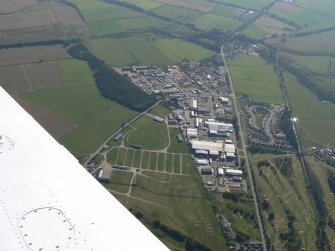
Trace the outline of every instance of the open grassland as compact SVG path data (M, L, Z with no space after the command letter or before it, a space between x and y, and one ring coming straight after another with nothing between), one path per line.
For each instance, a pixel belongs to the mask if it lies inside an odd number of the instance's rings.
M256 55L251 55L239 54L232 59L233 60L228 60L228 64L232 79L237 92L249 95L255 101L268 103L283 104L283 99L282 94L278 83L278 79L271 65L269 65L262 59Z
M113 146L107 154L107 162L111 165L124 165L129 167L133 167L143 171L146 170L157 171L162 173L171 174L175 174L179 175L184 174L191 174L194 168L193 161L187 158L187 155L177 153L163 152L159 152L152 150L135 150L131 148L117 146Z
M191 61L198 61L214 54L214 52L208 50L194 44L183 41L179 39L158 39L155 43L155 47L161 51L170 61L172 63L181 62L183 59L187 59Z
M211 55L215 52L213 52L196 45L177 39L149 39L133 37L132 38L118 39L106 39L88 40L87 44L89 48L95 55L103 60L108 64L121 67L136 63L140 64L151 65L157 64L166 65L180 62L184 59L187 59L191 61L198 61Z
M148 112L150 112L150 114L160 117L164 119L167 115L171 113L171 111L166 108L165 107L161 105L158 105L156 106Z
M247 0L249 1L241 0L220 0L217 2L220 2L230 4L241 7L247 9L251 8L249 9L259 10L264 6L270 3L272 1L268 0Z
M70 57L66 50L62 46L56 45L50 46L40 46L15 48L7 49L0 49L0 66L7 66L23 64L34 63L38 63L46 61L53 61L61 59L70 58Z
M289 243L285 241L285 238L280 238L281 234L289 234L293 241L290 246L297 250L305 249L312 250L317 250L315 245L316 237L316 225L314 215L311 209L309 196L306 190L306 185L303 172L299 161L295 155L281 155L259 154L251 156L252 171L254 175L255 179L256 188L260 202L261 211L264 222L264 226L269 237L274 247L280 250L286 250ZM265 160L269 161L269 167L258 163ZM294 227L289 228L290 224Z
M129 172L114 170L113 170L111 179L112 181L112 182L108 184L104 184L104 187L107 189L111 189L111 190L119 192L124 193L128 192L129 188L129 185L133 176L133 173Z
M154 121L152 117L147 116L143 116L131 125L137 129L133 131L126 137L126 142L125 142L127 146L131 146L133 144L137 144L142 145L143 148L152 150L157 149L161 149L167 146L168 142L167 127L165 123L161 123Z
M295 77L289 74L285 74L284 77L290 105L293 111L294 116L298 117L298 123L297 121L298 128L302 130L303 142L306 146L310 146L314 144L323 145L335 146L335 142L334 137L330 137L330 135L335 135L335 104L320 101L313 93L298 82Z
M203 12L207 12L211 10L215 7L215 4L205 0L155 0L155 2L163 3L192 10L202 11Z
M93 76L86 62L70 59L72 60L61 60L57 62L59 72L60 86L55 88L24 93L19 96L22 98L28 100L45 109L53 113L57 114L78 125L76 128L64 134L59 138L60 142L66 146L71 151L82 153L89 153L99 146L102 142L125 122L135 115L136 113L107 99L102 98L95 85Z
M205 30L210 30L214 28L224 29L226 30L233 31L237 29L242 23L239 21L235 19L223 16L210 14L206 14L193 21L192 23L197 27L200 29Z
M264 37L268 35L276 34L279 35L289 32L293 30L293 28L288 25L269 17L265 15L264 15L259 18L253 23L245 29L242 33L249 37L256 39L259 39Z
M317 180L318 191L318 195L322 203L324 203L325 209L325 218L330 221L330 220L334 220L335 212L335 197L328 184L328 177L335 174L334 168L327 165L319 161L312 156L306 156L305 159L307 161L308 165L312 172L313 178ZM335 243L334 226L332 229L329 225L326 229L327 236L331 247L333 248L335 247Z
M75 9L60 3L55 3L51 4L43 2L32 1L22 2L18 4L14 1L10 1L16 7L11 11L2 13L0 16L0 42L6 43L22 41L26 41L28 37L29 40L38 41L47 39L70 37L81 35L87 33L87 29L85 24L77 13ZM0 9L8 7L11 8L6 1L1 1L0 5ZM48 32L49 37L45 36Z
M212 212L209 201L206 196L205 192L201 186L200 180L195 176L179 176L173 175L169 178L166 174L157 174L153 172L146 172L141 175L136 175L135 182L136 186L132 186L131 197L126 205L136 211L138 210L153 219L158 220L163 224L179 231L187 236L191 237L212 250L224 250L225 244L223 237L216 220ZM176 245L183 247L183 243L175 242ZM167 245L171 244L171 240L165 242Z
M192 33L193 31L185 26L180 25L176 23L151 16L144 13L132 10L132 9L96 0L89 1L85 0L84 1L72 0L72 2L76 4L84 18L92 34L96 35L113 34L123 32L140 31L138 30L146 31L150 31L153 29L158 29L167 30L182 34L187 33ZM148 1L141 4L146 5L150 8L149 6L151 2ZM161 3L152 2L153 6L158 4L157 8ZM139 1L134 5L139 5L141 1Z
M149 10L154 9L162 5L162 3L156 2L152 0L122 0L120 1L135 5L145 10Z
M302 37L290 37L281 45L284 49L285 48L301 52L308 54L318 54L318 53L326 55L335 55L333 51L334 49L335 31L328 31L330 32L326 32L315 34L310 35ZM270 39L270 43L272 42Z
M335 6L335 2L331 0L324 0L312 1L296 0L295 3L303 8L311 10L320 14L323 15L331 17L335 17L334 10Z
M309 25L313 25L313 24L330 20L330 18L326 16L316 12L312 9L308 9L282 1L279 1L270 9L271 13L275 14L281 17L302 27Z
M335 58L330 57L314 56L305 56L286 53L285 52L280 54L280 56L284 58L287 61L307 70L312 72L319 73L331 74L335 73Z
M153 9L153 13L157 14L157 15L173 19L173 20L178 21L184 23L188 23L200 16L203 15L203 12L198 11L185 8L181 8L176 6L164 4L154 10Z
M210 14L227 17L230 18L234 18L234 19L246 21L251 19L257 14L255 13L244 13L239 11L240 8L221 4L217 4L213 10L209 12Z
M219 211L224 214L224 215L228 220L231 224L232 229L234 233L240 236L246 236L252 240L260 240L259 232L258 228L256 224L255 211L254 204L252 200L236 201L224 198L222 194L217 193L213 196ZM244 197L242 193L240 197Z
M168 149L169 152L180 153L187 154L189 153L189 149L186 143L186 139L185 138L178 128L169 128L170 132L170 145ZM177 137L178 134L181 134L183 139L183 142L178 142Z

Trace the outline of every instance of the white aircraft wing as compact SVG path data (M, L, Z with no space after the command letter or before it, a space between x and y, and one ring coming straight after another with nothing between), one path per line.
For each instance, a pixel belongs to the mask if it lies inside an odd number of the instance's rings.
M8 251L31 250L38 251L61 250L90 251L149 250L168 250L161 242L87 172L69 152L49 135L35 120L0 87L0 251Z

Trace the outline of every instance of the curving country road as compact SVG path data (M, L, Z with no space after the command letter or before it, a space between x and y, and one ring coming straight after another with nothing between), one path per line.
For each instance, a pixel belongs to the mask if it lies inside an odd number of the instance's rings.
M161 103L161 100L160 100L146 110L140 113L127 122L121 127L116 131L100 145L100 147L96 149L96 151L90 154L88 158L82 165L86 168L88 163L99 153L108 142L125 128L131 124L136 120L145 114L149 111L156 106Z
M221 54L223 61L225 65L226 73L227 73L231 88L231 92L232 92L231 96L233 100L234 104L235 112L237 118L238 124L240 131L240 136L242 148L243 153L244 151L244 155L245 163L247 168L248 174L250 181L251 190L254 200L255 211L260 233L261 241L263 245L263 250L265 251L267 250L266 245L266 243L264 235L263 227L260 215L258 203L254 187L251 170L250 167L247 155L247 152L245 142L245 138L244 133L242 129L241 122L240 114L238 110L237 102L233 83L230 74L228 66L226 62L225 57L223 50L223 46L221 46Z

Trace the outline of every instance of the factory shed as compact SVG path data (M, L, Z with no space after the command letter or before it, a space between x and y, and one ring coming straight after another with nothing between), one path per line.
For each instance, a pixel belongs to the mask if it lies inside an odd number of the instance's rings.
M243 174L244 173L240 170L230 169L226 169L225 174L228 176L242 176Z
M190 142L193 150L204 150L212 152L222 152L223 148L223 142L221 141L213 142L209 141L205 141L193 140Z
M236 151L235 145L233 144L225 144L224 147L223 151L227 153L235 153Z

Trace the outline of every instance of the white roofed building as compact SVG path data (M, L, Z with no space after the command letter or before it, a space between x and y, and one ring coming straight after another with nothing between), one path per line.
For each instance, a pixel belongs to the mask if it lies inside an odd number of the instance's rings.
M215 130L219 131L217 130L224 131L233 131L233 125L231 124L227 124L222 122L210 121L205 121L205 126L208 127L209 130Z

